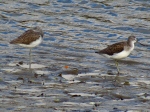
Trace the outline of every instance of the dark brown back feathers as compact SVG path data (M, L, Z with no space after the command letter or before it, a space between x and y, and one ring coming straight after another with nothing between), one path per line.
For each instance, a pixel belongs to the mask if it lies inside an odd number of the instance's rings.
M94 53L103 54L112 55L116 53L118 53L124 50L124 45L127 43L125 42L121 42L113 44L102 50L96 52Z
M30 29L25 32L17 38L11 41L10 44L29 44L34 41L37 40L41 35L43 38L43 33L41 29L39 27L35 27L32 29Z

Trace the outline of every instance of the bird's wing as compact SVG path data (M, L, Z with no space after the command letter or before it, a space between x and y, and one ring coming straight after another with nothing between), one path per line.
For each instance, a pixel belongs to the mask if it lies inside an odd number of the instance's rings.
M118 53L124 50L124 45L127 43L125 42L121 42L117 43L110 45L106 48L95 53L101 54L114 55L112 54Z
M29 44L34 41L37 40L40 36L41 35L37 32L32 31L34 30L28 30L25 32L17 38L11 41L10 43L13 44Z

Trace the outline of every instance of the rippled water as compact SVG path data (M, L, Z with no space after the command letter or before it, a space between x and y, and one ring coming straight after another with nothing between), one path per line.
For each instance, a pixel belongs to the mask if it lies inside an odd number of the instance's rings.
M0 33L0 45L1 49L0 60L1 65L0 76L0 111L14 111L21 112L25 111L42 112L58 111L77 112L101 112L105 111L118 112L130 111L135 112L146 111L150 111L150 76L149 72L150 62L149 60L150 56L150 37L149 39L150 31L150 1L148 0L68 0L6 0L1 0L0 3ZM114 61L94 53L95 51L106 47L106 46L119 41L125 41L129 35L135 35L141 44L137 43L134 50L129 57L119 61L119 67L121 72L120 76L116 76L117 71L115 66ZM32 50L32 62L33 72L28 71L28 56L29 50L16 45L10 45L9 42L13 39L17 37L25 31L34 26L40 26L44 32L44 39L42 44Z

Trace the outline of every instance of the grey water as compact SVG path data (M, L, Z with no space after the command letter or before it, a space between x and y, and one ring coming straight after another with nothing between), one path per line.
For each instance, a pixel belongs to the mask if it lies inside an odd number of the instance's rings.
M126 112L130 111L135 112L146 112L150 111L150 61L149 62L150 54L150 37L149 39L150 31L150 0L14 0L0 0L0 70L0 111L3 112L79 112ZM113 43L127 40L129 35L134 35L139 40L130 56L119 61L119 66L121 73L118 77L114 61L105 57L95 54L95 51L102 49ZM29 53L29 49L21 47L17 45L10 45L9 42L19 36L25 31L36 26L41 27L44 33L43 42L32 50L32 63L33 71L28 71Z

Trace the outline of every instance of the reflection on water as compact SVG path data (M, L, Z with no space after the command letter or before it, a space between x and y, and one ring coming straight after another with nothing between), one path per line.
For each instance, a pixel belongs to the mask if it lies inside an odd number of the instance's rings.
M149 58L150 54L149 37L150 32L149 28L150 24L149 20L150 2L149 0L131 0L127 1L121 0L113 0L109 1L105 0L82 0L84 1L76 0L14 0L16 1L8 0L1 0L0 3L0 32L0 42L1 52L0 57L1 69L0 71L1 95L0 99L2 103L0 104L1 108L0 111L46 111L94 111L92 110L99 111L101 110L106 111L122 111L133 110L144 111L148 110L149 103L149 83L147 83L150 78L149 75L149 67L150 63ZM119 67L122 73L116 82L115 80L116 68L113 61L102 56L95 54L95 50L105 48L106 46L116 42L126 40L129 35L135 35L141 44L137 43L134 50L130 56L124 59L119 62ZM28 49L26 49L16 45L11 45L8 43L28 29L35 26L40 26L44 32L44 39L41 45L33 49L33 60L32 64L36 65L33 70L33 74L26 72L28 61ZM15 64L23 61L24 65Z

